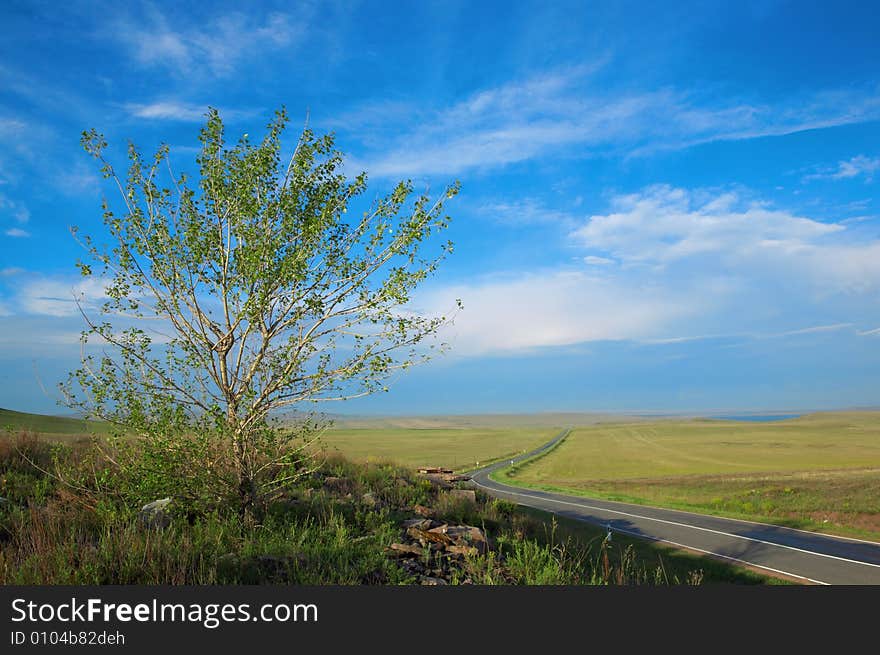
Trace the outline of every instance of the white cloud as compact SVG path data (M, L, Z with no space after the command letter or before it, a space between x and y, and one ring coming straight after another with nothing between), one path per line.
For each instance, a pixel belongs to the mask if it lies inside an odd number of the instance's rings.
M610 258L602 257L591 255L583 258L583 261L587 264L593 266L606 266L614 264L616 261Z
M38 276L25 281L18 288L17 302L22 313L60 317L78 315L77 299L85 308L105 299L106 282L93 277L71 279Z
M31 237L30 233L22 229L18 228L10 228L3 233L7 236L15 238L22 238Z
M855 177L863 174L867 179L872 179L874 173L880 170L880 158L871 159L861 155L849 159L849 161L840 161L838 171L831 176L838 179Z
M706 192L696 192L660 185L645 189L638 193L614 197L612 201L612 213L591 216L584 225L572 232L573 238L584 246L609 252L626 263L663 264L672 261L700 255L718 255L728 258L760 251L776 254L797 252L819 238L845 230L845 226L824 223L794 215L789 212L769 209L758 203L744 203L736 193L713 194Z
M128 103L123 106L127 113L137 118L152 120L168 120L184 122L204 122L208 111L208 105L202 105L166 100L146 104L140 103ZM253 110L226 109L219 109L221 115L226 121L235 120L256 114Z
M863 176L867 182L871 182L875 173L880 172L880 158L870 158L863 155L857 155L848 160L838 162L836 167L822 169L815 173L804 176L803 181L808 181L818 179L832 179L836 180L853 178Z
M223 76L233 73L239 61L246 57L260 55L276 49L294 44L306 34L304 22L295 22L286 14L273 13L260 20L248 13L232 12L200 22L199 26L178 27L170 25L165 16L154 10L150 16L142 20L120 22L115 29L115 36L129 47L134 58L143 65L170 68L183 75L189 75L205 69L216 75Z
M581 269L542 271L456 284L424 296L417 305L420 312L435 314L448 310L453 298L461 298L465 306L448 335L458 354L521 351L598 340L632 340L651 343L674 343L699 339L736 337L746 339L793 338L803 335L855 331L854 325L874 322L880 315L874 298L880 290L880 240L866 241L840 224L824 223L745 198L743 193L677 189L662 185L610 199L610 212L592 216L571 232L571 249L583 248Z
M743 199L739 194L692 191L656 185L634 194L619 196L611 201L611 213L591 216L584 225L572 232L573 242L590 249L603 251L619 260L624 267L646 267L654 273L667 267L690 267L700 275L729 278L750 284L784 284L806 288L819 295L862 294L880 289L880 240L859 240L849 234L845 224L825 223Z
M358 155L350 164L377 177L393 177L441 174L450 175L473 169L488 169L534 159L552 152L578 156L608 152L642 155L661 149L680 148L713 141L748 139L880 119L880 94L876 89L827 91L774 103L738 98L719 98L691 91L668 88L631 93L611 93L589 80L593 69L580 68L554 72L492 88L480 90L456 104L430 111L422 107L411 107L412 122L401 134L400 123L406 120L398 99L390 103L386 127L388 139L373 145L374 153ZM364 107L364 120L380 132L382 110L373 103ZM349 115L351 129L357 130L358 112Z
M419 311L437 315L447 312L453 298L462 298L464 307L444 336L453 346L457 354L471 355L496 352L508 352L602 340L639 339L661 331L677 320L692 314L700 303L684 289L677 293L655 285L635 285L592 276L580 271L550 271L452 286L426 294L417 303Z
M199 122L203 121L207 112L207 106L194 105L168 101L162 101L149 104L130 103L125 105L125 109L133 116L146 119L173 120L193 122Z
M0 270L0 277L9 277L17 275L25 272L25 269L18 267L7 267Z

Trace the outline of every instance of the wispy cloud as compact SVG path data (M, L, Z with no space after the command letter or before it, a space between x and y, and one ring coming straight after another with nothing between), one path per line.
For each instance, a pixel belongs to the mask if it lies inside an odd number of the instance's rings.
M234 72L238 63L246 58L266 53L296 44L306 33L306 24L311 11L307 5L298 8L298 16L296 20L285 14L273 13L260 19L251 13L233 12L210 18L196 25L180 26L171 24L165 16L154 9L146 17L119 21L114 30L115 37L127 47L136 61L145 66L166 68L183 75L206 71L218 76L228 76Z
M0 193L0 213L10 217L19 224L25 224L29 222L30 218L30 211L22 203L11 199L3 193Z
M769 336L774 338L794 336L808 334L831 332L834 332L850 328L852 327L853 323L837 323L835 324L814 326L796 329L770 335Z
M106 299L106 283L98 278L66 277L53 277L41 275L32 275L17 286L15 297L12 299L13 307L18 314L39 315L58 317L79 315L78 303L85 307L92 307L96 303Z
M825 179L839 180L860 177L864 177L866 182L872 182L875 174L880 171L880 158L872 158L862 155L857 155L848 160L838 162L836 166L823 168L817 172L809 174L803 177L802 181L807 182L812 180Z
M476 213L499 223L512 226L533 225L552 225L564 228L573 227L577 220L576 216L570 213L550 208L535 198L525 198L514 201L488 201L481 204L476 208Z
M26 238L32 235L28 232L19 228L11 228L6 230L5 230L4 234L9 237L16 238Z
M51 150L51 146L54 142L54 135L52 129L42 122L15 115L0 115L0 138L4 146L0 149L0 184L15 186L33 165L43 163L47 160L46 152ZM0 88L6 89L5 69L0 65Z
M25 132L27 125L24 121L8 117L0 117L0 137L6 139L21 135Z
M389 177L408 175L456 174L469 169L489 169L538 158L551 152L579 156L608 153L641 156L664 149L682 148L712 141L750 139L866 121L880 118L880 93L876 88L824 91L780 102L766 102L734 97L719 97L694 90L667 88L627 93L606 91L591 79L592 69L579 68L553 72L483 90L445 108L412 107L410 123L389 149L387 141L383 141L383 149L358 155L355 167L366 169L372 176ZM382 109L373 103L365 107L365 113L374 131L382 131ZM405 113L396 99L385 125L391 136L390 125L398 130ZM354 130L360 121L356 113L348 117Z

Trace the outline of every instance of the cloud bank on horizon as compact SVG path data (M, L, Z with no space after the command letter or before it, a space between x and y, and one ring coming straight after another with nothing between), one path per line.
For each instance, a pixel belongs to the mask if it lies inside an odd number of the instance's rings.
M880 324L880 218L876 196L880 174L880 47L874 37L880 21L876 11L855 2L815 9L786 3L684 3L671 9L640 3L505 4L427 3L402 11L384 3L262 3L247 12L221 3L198 17L169 2L144 2L98 9L85 3L59 8L11 6L0 9L6 35L0 50L0 359L0 406L58 412L43 382L76 365L81 324L76 299L92 303L104 294L100 281L78 279L73 265L80 254L67 226L99 234L101 194L112 196L77 145L80 131L93 126L102 131L120 159L128 138L147 149L169 142L175 167L192 168L198 128L208 106L219 107L231 133L257 133L282 103L293 116L291 140L302 119L319 131L332 130L347 156L346 170L367 171L375 194L405 177L430 190L460 178L464 190L450 208L456 252L412 302L414 312L445 312L460 297L465 307L445 334L453 354L396 383L399 393L359 402L351 410L431 412L567 409L850 406L875 404Z

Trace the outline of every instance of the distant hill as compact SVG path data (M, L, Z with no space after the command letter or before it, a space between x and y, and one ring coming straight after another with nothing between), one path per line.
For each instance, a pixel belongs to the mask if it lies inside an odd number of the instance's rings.
M345 429L365 428L370 429L392 428L413 429L434 429L515 427L582 426L603 423L615 423L648 420L657 420L657 417L604 413L546 412L525 414L489 414L443 415L383 416L367 415L328 415L327 418L333 421L334 427Z
M61 436L71 436L88 435L94 433L105 433L109 431L109 427L106 423L87 420L75 417L51 416L21 412L0 408L0 430L10 428L14 431L25 430L46 434Z

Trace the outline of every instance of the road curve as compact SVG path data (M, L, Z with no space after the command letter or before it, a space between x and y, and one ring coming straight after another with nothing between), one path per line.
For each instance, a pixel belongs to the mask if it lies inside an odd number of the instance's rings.
M490 474L499 469L546 452L567 436L570 430L563 430L552 440L535 450L512 459L499 462L471 473L472 484L493 496L567 517L609 527L612 531L687 548L740 564L745 564L812 583L824 584L873 585L880 584L880 543L827 535L766 524L661 508L575 496L511 486L490 479Z

